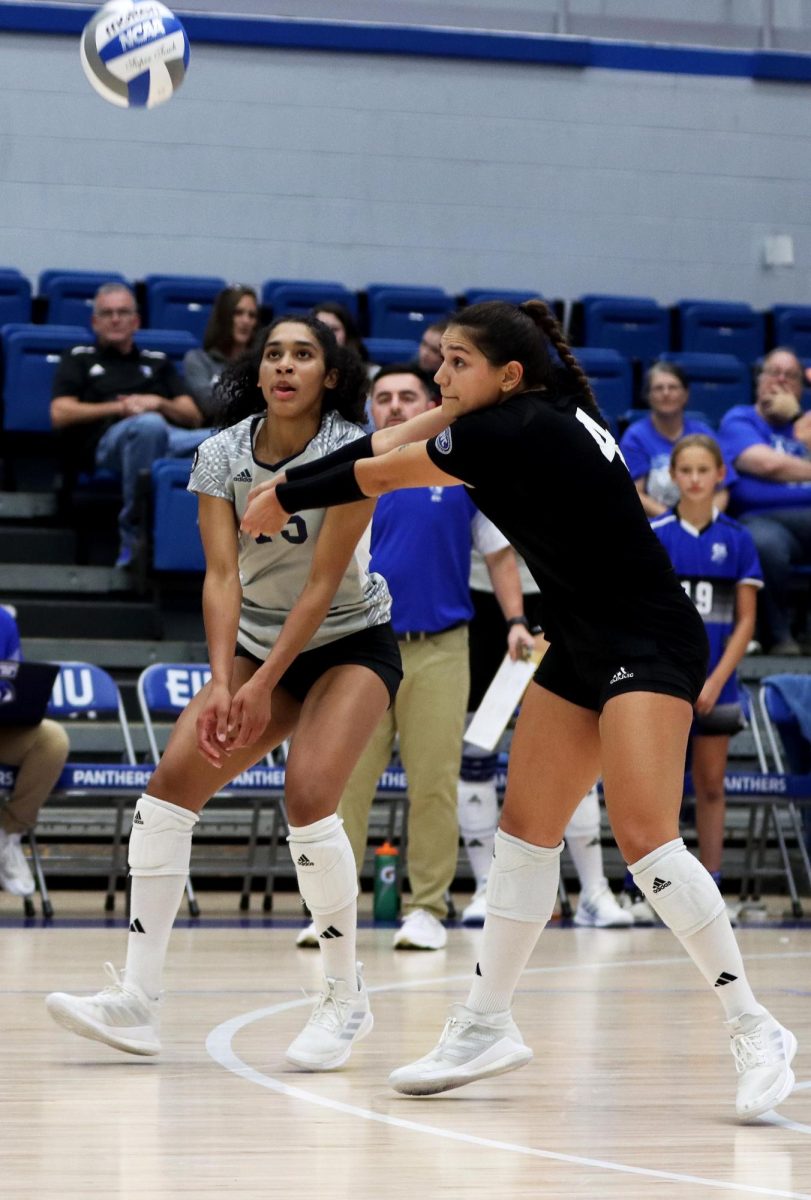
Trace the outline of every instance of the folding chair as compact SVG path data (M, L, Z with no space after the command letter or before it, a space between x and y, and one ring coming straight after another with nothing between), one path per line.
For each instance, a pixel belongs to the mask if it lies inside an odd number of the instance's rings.
M750 812L741 888L741 900L760 898L757 880L768 876L783 875L789 892L792 915L799 917L803 915L791 852L797 855L806 882L811 890L811 861L798 803L804 805L811 804L811 745L795 713L785 700L782 689L786 681L797 680L808 686L809 676L776 675L764 677L760 685L755 703L751 705L751 725L761 774L770 778L767 792L749 800ZM775 836L780 864L770 866L766 860L770 832Z
M201 832L215 832L224 837L244 836L247 827L247 847L242 862L232 861L222 854L209 861L194 861L192 874L220 875L237 872L242 875L240 910L249 909L252 885L254 877L265 877L263 907L267 912L272 906L273 885L278 869L278 846L280 830L288 825L283 802L283 777L281 769L268 762L271 780L264 779L269 772L261 767L244 773L219 793L215 799L225 802L227 815L218 819L211 818L211 805L205 810L209 818ZM204 663L156 663L144 669L137 680L137 694L152 762L159 762L171 728L179 714L210 679L210 667ZM186 884L191 915L198 916L200 911L191 879ZM241 799L247 800L247 822L234 803ZM263 862L260 855L260 839L267 836L267 849ZM275 783L275 796L263 783ZM269 811L269 821L265 826L261 818Z
M101 874L107 876L105 911L114 911L118 881L126 878L125 811L141 793L140 782L129 782L130 769L136 762L131 732L118 686L108 672L94 664L78 661L61 662L46 714L63 725L71 739L71 754L50 805L46 805L41 812L37 832L40 837L48 832L52 837L87 838L95 843L99 838L111 838L109 851L95 855L49 852L46 857L49 874ZM41 863L36 836L31 844L37 877L41 879ZM110 775L125 775L124 786L111 785ZM116 773L114 763L127 765ZM95 755L92 761L85 760L88 753ZM43 907L48 893L43 890Z

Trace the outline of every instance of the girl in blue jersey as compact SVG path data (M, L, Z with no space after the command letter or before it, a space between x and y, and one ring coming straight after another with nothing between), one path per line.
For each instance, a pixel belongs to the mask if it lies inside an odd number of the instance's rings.
M724 837L724 783L730 736L743 728L736 670L754 633L758 590L762 587L762 575L755 544L749 531L717 509L714 499L726 473L718 442L706 434L690 434L679 442L671 455L671 475L680 496L672 511L652 522L652 528L668 552L679 580L704 622L711 650L707 677L696 703L691 739L692 769L700 860L720 885Z
M372 434L361 443L256 489L241 522L249 533L274 533L300 508L344 503L403 487L467 485L484 511L522 555L541 591L543 630L551 645L525 695L512 744L504 806L487 887L487 914L478 961L466 1003L455 1006L438 1044L427 1056L394 1072L389 1082L401 1093L426 1096L525 1065L532 1056L510 1014L514 989L556 902L563 831L583 796L601 773L613 832L638 886L690 955L723 1007L739 1078L735 1108L744 1120L780 1104L792 1089L796 1039L754 998L719 889L706 869L686 850L678 829L686 749L694 711L706 678L707 641L702 622L681 588L663 548L650 528L628 469L593 399L587 380L545 303L533 300L519 306L487 301L457 313L441 338L443 361L436 374L447 427L437 434L411 423ZM555 371L552 350L564 368Z

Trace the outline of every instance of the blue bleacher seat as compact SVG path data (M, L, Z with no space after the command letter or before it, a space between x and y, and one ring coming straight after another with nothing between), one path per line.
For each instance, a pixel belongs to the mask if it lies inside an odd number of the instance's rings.
M153 566L156 571L204 571L205 563L198 523L198 505L196 496L187 491L190 469L189 461L174 459L158 459L152 466L153 500Z
M472 289L465 292L463 298L468 305L493 300L500 300L517 305L531 299L545 299L541 292L530 290L491 289Z
M181 329L156 329L150 328L136 331L135 340L137 346L166 353L177 370L181 372L183 358L187 351L198 347L201 343L191 332Z
M203 276L172 276L150 275L144 279L146 298L146 322L152 329L185 330L193 334L198 344L202 343L204 333L214 300L219 292L227 286L224 278Z
M413 340L393 338L365 338L364 344L368 352L370 362L381 365L395 363L409 363L416 359L419 348L419 343Z
M811 358L811 306L776 306L774 310L775 345L793 350L801 358Z
M583 318L583 345L591 347L613 348L628 357L648 361L655 359L670 348L670 315L668 310L656 304L653 300L620 298L614 299L597 299L584 301Z
M305 314L318 304L325 302L336 302L345 306L356 319L359 311L357 294L337 281L286 280L268 280L261 287L261 304L271 308L275 317L286 313Z
M633 394L632 368L629 360L614 349L583 347L574 351L576 357L588 377L598 403L605 417L614 423L623 417L632 404Z
M725 412L733 406L750 403L752 398L751 374L748 365L732 355L677 352L669 352L662 355L662 359L679 365L686 375L689 387L689 408L703 411L711 425L717 426Z
M114 272L79 271L69 272L47 271L40 278L40 295L47 300L47 321L52 324L71 325L83 325L89 328L92 316L94 295L100 286L113 282L120 283L132 290L132 284L121 274Z
M369 299L369 333L371 337L390 338L419 339L424 329L434 322L446 317L457 308L454 298L439 288L400 288L371 285L367 292Z
M27 278L15 268L0 268L0 326L12 323L25 323L31 320L31 285Z
M680 315L681 349L686 352L733 354L745 362L752 362L763 354L765 345L765 326L763 313L755 312L748 304L685 300L678 303L678 310Z
M3 426L6 431L25 432L47 432L51 430L50 405L53 376L62 353L76 345L89 342L87 329L80 326L69 326L10 324L2 329L3 373Z

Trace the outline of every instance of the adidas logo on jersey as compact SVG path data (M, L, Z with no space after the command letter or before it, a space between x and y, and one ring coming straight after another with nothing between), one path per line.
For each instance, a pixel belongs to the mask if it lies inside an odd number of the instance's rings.
M671 885L671 881L665 881L659 877L655 877L652 889L654 894L657 894L664 890Z
M634 678L634 673L627 671L622 665L619 669L609 681L609 685L613 685L619 682Z
M246 467L236 475L233 480L234 483L241 482L251 482L252 478L250 469Z
M305 867L310 867L314 865L312 861L303 853L296 861L298 866Z

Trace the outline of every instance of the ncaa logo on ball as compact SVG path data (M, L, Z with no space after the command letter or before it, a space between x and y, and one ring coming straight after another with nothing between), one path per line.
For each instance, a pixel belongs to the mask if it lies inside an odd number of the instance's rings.
M165 5L153 2L138 3L131 0L112 0L91 18L81 35L80 56L83 70L94 89L108 102L121 107L153 107L168 100L184 80L190 54L188 38L181 22Z

